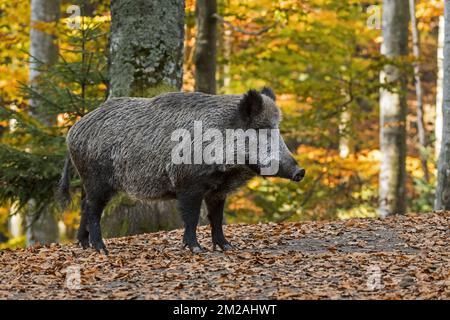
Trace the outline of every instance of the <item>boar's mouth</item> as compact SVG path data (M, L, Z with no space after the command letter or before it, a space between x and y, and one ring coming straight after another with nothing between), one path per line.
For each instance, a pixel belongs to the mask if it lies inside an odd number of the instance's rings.
M282 174L270 175L272 176L266 175L262 176L263 178L270 177L279 177L291 180L291 181L298 182L302 181L304 179L306 172L306 170L302 168L297 167L293 174ZM247 166L251 171L257 175L261 176L261 172L259 166L257 165L251 164L247 164Z

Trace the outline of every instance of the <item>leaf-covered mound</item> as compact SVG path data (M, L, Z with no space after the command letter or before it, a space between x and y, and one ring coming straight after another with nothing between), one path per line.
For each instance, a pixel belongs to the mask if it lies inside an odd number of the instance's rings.
M110 256L99 255L91 249L84 251L75 245L54 245L47 247L36 247L20 250L5 250L0 252L0 298L39 299L51 298L76 299L309 299L450 299L450 258L449 247L450 213L435 213L392 217L383 220L361 219L333 222L313 222L247 225L227 225L224 230L237 250L224 253L212 252L208 227L199 228L199 239L210 251L200 255L193 255L181 247L182 230L106 240ZM67 279L73 279L73 270L66 279L66 269L80 270L81 288L69 284L72 289L67 289Z

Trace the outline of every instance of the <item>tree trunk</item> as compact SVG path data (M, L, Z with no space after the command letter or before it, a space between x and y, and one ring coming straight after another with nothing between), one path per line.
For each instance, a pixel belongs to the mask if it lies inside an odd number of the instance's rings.
M347 131L348 131L349 126L351 121L351 114L349 110L345 110L341 113L340 117L339 130L339 155L341 159L346 159L349 155L351 151L351 142Z
M442 135L443 129L442 125L443 121L442 109L443 103L443 86L444 70L443 66L444 56L445 20L443 16L441 16L439 22L439 33L438 40L437 59L438 73L437 77L436 96L436 109L435 130L435 134L436 138L435 143L435 158L438 159L439 157L442 140Z
M232 34L231 30L227 29L223 30L225 29L222 26L223 52L223 57L222 80L222 87L226 90L230 89L231 81L231 64L230 59L231 61L232 43L232 37L231 39Z
M420 36L419 31L417 26L417 22L415 14L415 0L409 0L413 46L413 53L416 60L414 64L414 77L416 94L417 114L417 126L419 142L419 150L422 167L423 172L425 181L429 181L428 161L427 144L425 125L424 117L423 98L423 93L421 80L420 57Z
M11 238L16 238L21 236L24 234L23 229L24 224L23 219L23 215L19 214L10 215L13 213L17 212L18 203L16 202L11 205L9 212L10 214L8 224L8 229L9 233L11 236Z
M126 96L131 97L152 97L167 91L180 91L182 84L183 64L184 28L184 1L174 0L116 0L111 2L111 17L112 15L110 42L110 97ZM175 201L157 202L147 204L137 203L128 199L122 201L111 210L107 210L102 222L105 229L105 235L110 237L128 235L142 232L176 228L182 226L181 218L177 212Z
M39 30L33 27L33 25L40 22L55 23L59 20L60 12L60 6L59 1L51 0L31 0L31 24L32 26L30 32L30 65L29 80L32 81L41 73L37 68L40 64L34 58L43 63L49 65L54 64L58 58L58 47L55 36Z
M84 16L89 17L93 17L96 7L96 5L93 0L80 0L81 10L81 14Z
M382 83L394 86L396 90L390 90L384 89L380 90L380 141L381 161L379 181L379 210L382 217L393 214L404 214L406 209L405 199L406 155L406 115L407 111L406 98L407 83L404 71L393 65L386 65L380 75ZM383 0L383 23L382 27L383 41L381 53L388 58L393 59L407 55L408 49L408 25L409 19L408 0Z
M442 109L443 121L442 140L438 165L438 177L436 194L435 209L438 210L450 210L450 0L445 0L445 11L444 15L445 21L444 56L443 67L444 72L443 91L443 102Z
M60 15L60 1L56 0L31 0L31 19L30 42L30 58L29 81L35 90L39 92L39 83L38 78L41 72L40 69L43 66L49 66L55 63L58 59L58 47L55 36L39 30L37 28L33 28L33 24L38 22L57 23ZM46 244L58 241L58 226L56 217L51 212L44 210L36 221L33 214L34 202L32 199L29 204L30 208L25 215L25 221L27 228L26 235L27 245L31 245L35 243ZM37 101L30 100L31 114L35 116L45 124L50 125L56 120L45 115L39 109Z
M174 0L116 0L111 2L111 14L112 20L111 25L110 48L110 97L130 96L139 97L151 97L168 90L177 91L181 90L183 70L184 22L184 1Z
M196 17L197 33L196 37L194 58L195 68L195 90L201 92L212 94L216 94L216 54L217 20L213 15L217 13L217 4L216 0L196 0Z

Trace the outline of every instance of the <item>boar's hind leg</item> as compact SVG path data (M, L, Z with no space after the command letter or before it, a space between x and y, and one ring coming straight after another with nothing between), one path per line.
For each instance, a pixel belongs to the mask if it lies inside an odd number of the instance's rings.
M85 249L90 246L89 245L89 236L88 225L86 207L86 198L84 197L81 204L81 215L80 224L77 235L77 238L79 242L83 249Z
M89 234L89 240L92 246L95 250L99 252L103 250L106 255L108 252L102 238L100 222L102 213L104 208L111 198L112 193L108 192L105 190L101 190L101 194L100 192L90 193L87 189L86 202L86 210L88 226Z
M192 253L199 253L205 251L200 245L197 240L196 230L199 219L200 214L200 210L203 197L202 194L193 194L188 192L185 192L177 194L177 199L180 213L182 217L184 223L185 229L183 240L184 247L188 247Z
M208 213L208 217L210 221L213 246L213 250L216 250L216 245L220 247L224 251L229 250L233 248L231 244L227 241L223 232L222 223L223 225L223 214L225 201L225 197L219 196L210 196L205 198Z

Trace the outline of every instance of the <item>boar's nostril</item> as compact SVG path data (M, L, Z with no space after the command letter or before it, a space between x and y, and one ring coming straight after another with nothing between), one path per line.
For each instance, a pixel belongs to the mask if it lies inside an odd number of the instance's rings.
M302 180L304 178L305 174L305 169L301 169L297 170L294 174L292 178L292 180L298 182Z

